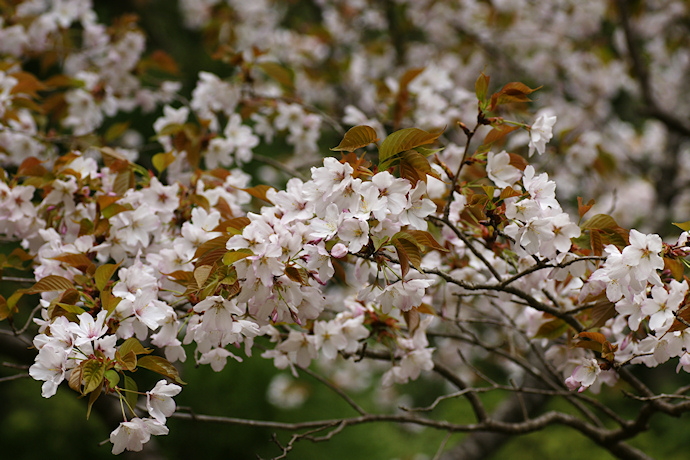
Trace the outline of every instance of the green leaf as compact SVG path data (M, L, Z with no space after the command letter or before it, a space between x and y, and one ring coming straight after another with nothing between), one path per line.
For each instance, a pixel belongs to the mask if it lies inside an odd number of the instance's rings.
M82 394L87 394L95 390L102 383L105 372L106 364L94 359L86 360L82 367L82 371L83 387Z
M569 326L562 320L557 318L548 321L540 326L540 327L535 335L535 338L540 338L555 339L559 337L567 331Z
M255 254L249 249L244 248L240 248L240 249L228 251L223 257L223 263L226 265L231 265L237 261Z
M357 149L361 148L378 141L377 133L372 127L365 125L359 125L348 130L345 134L342 140L338 146L329 150L334 151L340 151L353 152Z
M294 89L294 76L291 70L275 62L263 62L256 65L264 72L264 73L288 89Z
M90 393L89 400L87 406L87 412L86 416L87 420L89 419L92 407L100 395L102 391L102 389L104 382L102 379L101 381L97 387L93 389Z
M129 408L133 411L136 406L138 398L138 387L136 381L129 376L124 374L124 392L123 392Z
M677 226L679 228L684 231L690 231L690 221L684 221L686 222L676 223L678 222L673 222L673 225Z
M94 276L94 280L97 287L100 292L104 290L108 282L112 276L116 271L120 264L120 263L116 264L105 264L98 267L95 272Z
M187 384L183 381L182 381L176 368L168 361L164 358L152 355L140 357L138 363L138 367L142 367L160 374L171 379L180 384Z
M203 265L198 267L194 270L194 277L196 281L199 288L203 287L206 281L213 270L213 266L207 265Z
M485 102L486 97L487 95L490 77L486 75L482 72L475 82L475 92L477 99L481 102Z
M152 163L155 168L159 173L159 174L163 172L171 164L175 161L175 156L172 151L171 152L155 154L152 158Z
M105 139L108 144L119 138L128 130L130 125L130 121L124 121L126 122L115 123L108 128L105 134Z
M40 280L30 288L19 290L24 294L34 294L55 291L62 291L75 288L74 284L66 278L56 275L48 275Z
M426 183L426 176L428 175L440 180L442 180L431 167L427 159L421 154L414 150L403 152L400 158L400 176L407 179L415 186L418 181L422 181Z
M154 350L144 347L135 337L131 337L126 340L122 344L119 349L121 356L126 356L129 352L133 352L137 355L142 354L149 354Z
M398 154L415 148L419 146L430 144L436 141L443 131L432 133L416 128L407 128L395 132L389 135L382 143L379 149L379 170L384 170L391 166L397 159Z
M111 389L115 388L118 384L120 380L120 374L116 371L114 369L110 369L105 372L104 378L108 381L108 388Z

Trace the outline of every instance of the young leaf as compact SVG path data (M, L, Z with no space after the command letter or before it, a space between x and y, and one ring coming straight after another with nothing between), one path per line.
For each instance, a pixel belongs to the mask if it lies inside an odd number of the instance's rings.
M128 375L124 375L124 389L123 393L127 402L128 407L133 411L136 406L137 401L138 397L138 387L135 381Z
M160 374L171 379L180 384L187 384L183 381L182 381L176 368L166 359L155 355L147 355L138 359L138 367L142 367Z
M228 251L223 257L223 263L226 265L231 265L237 261L250 256L254 255L252 251L249 249L244 248L240 248L240 249Z
M490 77L486 75L482 72L475 82L475 92L477 99L481 102L485 102L486 97L487 95Z
M582 197L577 196L578 206L578 212L581 219L591 208L592 208L595 203L595 199L591 199L586 205L584 205Z
M202 288L211 273L213 269L213 266L207 265L203 265L198 267L194 270L194 277L196 281L199 288Z
M120 354L123 356L127 355L129 352L133 352L137 355L142 354L148 354L152 352L152 349L146 348L139 342L139 340L133 337L128 338L130 339L125 340L119 349Z
M102 383L105 372L105 364L95 359L90 359L85 361L82 367L83 390L81 394L87 394L95 390Z
M158 172L161 173L169 166L174 162L175 156L172 151L171 152L155 154L152 158L153 165Z
M569 326L562 320L558 318L555 318L541 325L536 334L535 333L535 338L540 338L555 339L559 337L567 331Z
M117 264L105 264L98 267L95 272L94 276L94 280L97 287L100 292L104 290L108 282L113 275L115 273L121 262Z
M395 132L386 137L379 149L379 170L384 170L391 166L399 153L407 151L419 146L430 144L436 141L443 131L432 133L416 128L407 128Z
M274 187L266 185L258 185L253 187L240 189L248 193L252 196L261 200L272 204L266 196L266 192Z
M30 288L21 290L22 294L34 294L53 291L62 291L75 288L74 284L66 278L56 275L48 275L40 280Z
M376 132L372 127L365 125L359 125L348 130L345 134L342 140L338 146L329 150L334 151L338 151L353 152L357 149L364 147L379 140Z

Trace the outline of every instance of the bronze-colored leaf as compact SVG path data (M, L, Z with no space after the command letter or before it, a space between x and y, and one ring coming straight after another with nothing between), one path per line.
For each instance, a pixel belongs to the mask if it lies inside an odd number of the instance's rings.
M338 146L329 150L338 151L353 152L357 149L361 148L378 141L377 133L372 127L365 125L359 125L348 130L345 134L342 140Z

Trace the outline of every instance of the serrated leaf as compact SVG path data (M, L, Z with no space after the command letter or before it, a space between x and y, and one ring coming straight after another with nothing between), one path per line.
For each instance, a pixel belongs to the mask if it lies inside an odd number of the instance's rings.
M70 375L68 382L69 387L73 390L81 393L82 371L82 366L85 362L84 360L80 365L73 369Z
M180 384L185 385L186 383L182 381L176 368L166 359L155 355L147 355L138 359L138 367L145 368L171 379Z
M267 75L288 89L294 89L294 76L292 72L289 68L285 67L278 63L274 62L262 62L256 65Z
M114 141L119 138L128 130L130 125L130 121L124 121L126 122L115 123L108 128L105 134L105 140L109 143Z
M240 189L248 193L252 196L261 200L272 204L266 195L266 192L271 189L275 188L267 185L258 185L253 187Z
M82 371L83 387L82 394L87 394L95 390L102 383L105 372L105 364L95 359L89 359L84 362L82 366Z
M145 347L141 344L139 340L134 337L131 337L126 340L123 343L119 348L119 351L122 356L124 356L130 352L134 352L136 355L143 354L150 354L153 350Z
M393 241L393 244L396 249L401 265L402 275L404 277L409 269L410 264L418 270L421 271L421 253L419 247L415 243L403 238L398 238Z
M110 369L105 372L105 378L108 382L107 387L112 390L112 389L116 387L120 381L120 374L116 371L114 369Z
M509 153L508 152L510 159L509 163L510 165L522 171L524 171L528 164L527 160L523 157L514 153Z
M213 266L207 265L197 267L194 271L194 277L196 281L199 288L202 288L213 270Z
M402 311L403 316L408 328L410 336L412 336L418 327L420 323L420 316L418 311L414 308L407 311Z
M110 279L119 267L120 263L116 264L106 264L99 266L96 270L94 274L94 281L99 291L103 291L107 284Z
M133 410L136 406L138 398L138 386L134 380L129 376L124 374L124 395L128 406L134 415Z
M600 343L592 341L579 341L575 343L572 346L576 348L582 348L591 350L597 352L601 352L602 350L602 346Z
M159 173L159 174L163 172L171 164L176 160L175 156L172 150L171 152L155 154L152 158L152 163L154 167Z
M612 318L616 315L615 304L607 300L605 300L595 304L592 309L591 315L592 323L590 326L592 328L597 328L601 327L605 324L608 319Z
M395 160L397 155L401 153L415 148L419 146L430 144L436 141L443 131L432 133L416 128L407 128L395 132L386 137L379 149L379 170L387 169Z
M285 269L285 275L290 279L302 285L308 285L308 273L305 269L293 266L286 266Z
M580 332L577 336L580 338L586 339L602 344L606 341L606 337L601 333L597 332Z
M371 127L367 125L359 125L348 130L345 134L342 140L338 146L329 150L334 151L338 151L353 152L358 149L365 147L370 144L378 141L379 139L375 130Z
M669 271L675 280L682 281L684 274L685 269L683 263L676 259L673 259L669 257L664 257L664 269Z
M592 250L594 255L601 256L603 252L603 243L602 239L601 232L595 229L590 229L590 246Z
M578 205L578 209L579 217L581 218L593 207L595 203L595 199L591 199L586 205L584 205L582 197L577 196Z
M21 290L22 294L34 294L55 291L62 291L75 288L74 284L66 278L56 275L48 275L40 280L30 288Z
M441 246L429 232L421 230L406 230L406 233L410 234L420 245L443 252L449 252L445 247Z
M477 99L481 102L485 102L486 96L487 96L490 77L486 75L482 72L475 82L475 92Z
M410 150L402 153L400 157L400 173L401 177L407 179L415 186L418 181L422 181L426 183L426 176L428 175L440 180L441 180L437 173L432 169L427 159L421 154L414 150Z
M192 259L196 259L208 252L214 249L220 248L225 249L228 241L230 237L229 235L222 235L212 239L201 244L197 249Z
M102 389L104 385L104 380L101 380L97 387L90 392L89 399L87 406L87 410L86 419L88 420L90 416L91 411L94 404L102 392Z
M42 177L48 174L48 170L42 165L45 161L40 160L35 157L29 157L24 160L19 167L16 174L18 176L25 176Z
M233 218L223 222L218 226L222 226L222 231L227 231L230 235L242 234L244 228L252 222L249 218L243 216L242 217Z
M605 214L597 214L582 224L582 229L614 229L619 227L615 220L610 216Z
M486 136L480 149L483 148L485 149L492 146L494 144L503 140L510 132L514 131L519 128L518 126L505 124L500 124L494 127Z
M118 364L120 364L123 370L132 371L136 370L137 362L137 358L136 354L132 349L125 354L119 353L120 357Z
M89 257L84 254L62 254L62 255L51 258L73 267L85 273L87 272L90 266L95 265Z
M568 329L569 325L560 319L556 318L548 321L541 325L536 334L535 333L535 338L545 338L553 340L559 337L565 333Z
M222 261L223 257L227 253L227 249L224 247L218 247L203 254L194 264L198 266L209 265L214 266L218 262Z
M673 222L672 224L677 227L684 231L690 231L690 221L687 221L683 222L677 223L679 222Z
M250 249L240 248L240 249L228 251L223 257L223 263L226 265L231 265L237 261L250 256L254 255Z

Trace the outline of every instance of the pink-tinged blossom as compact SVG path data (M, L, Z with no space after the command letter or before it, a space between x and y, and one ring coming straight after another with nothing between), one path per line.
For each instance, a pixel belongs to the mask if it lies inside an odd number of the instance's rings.
M596 359L592 358L593 359L585 359L583 363L575 368L571 376L566 379L565 383L571 391L578 388L578 392L582 392L595 383L596 379L601 374L601 369Z
M312 360L317 358L316 338L314 336L292 329L290 332L287 339L279 344L275 349L288 353L291 361L302 367L308 367Z
M374 175L371 179L371 183L375 185L379 191L379 197L386 202L381 210L374 212L374 216L380 221L389 214L395 216L402 213L407 205L407 195L411 188L409 181L395 177L387 171L383 171Z
M522 171L510 164L510 156L505 150L497 154L490 151L487 155L487 166L486 168L488 176L499 188L503 189L512 185L522 177Z
M315 218L311 221L310 226L312 230L310 235L312 238L316 238L328 240L336 234L343 220L343 214L339 211L338 206L334 203L330 203L326 209L326 212L323 218Z
M227 363L227 358L230 357L240 362L243 360L224 348L214 348L212 350L202 354L200 358L196 361L200 364L210 364L211 368L216 372L222 371Z
M121 422L119 426L110 435L110 442L113 444L112 453L116 455L121 453L125 450L134 451L141 451L143 448L143 444L147 443L150 439L151 435L165 435L169 432L167 427L155 419L147 418L143 419L136 417L127 422Z
M433 280L421 278L421 275L417 275L413 273L408 273L406 279L398 281L389 285L377 295L377 300L381 305L381 309L383 313L388 314L394 306L402 311L407 311L420 305L427 288L433 284Z
M557 116L549 116L544 114L539 116L530 129L529 154L530 158L533 155L535 148L540 155L545 152L547 142L553 137L552 129L557 120Z
M421 230L426 230L428 226L425 218L436 211L436 206L432 200L425 198L426 192L426 185L423 181L419 181L416 187L409 192L407 206L403 213L400 214L399 219L403 225L409 225L412 229Z
M363 247L367 245L369 241L369 227L366 221L361 220L357 218L353 218L349 219L344 219L338 230L337 234L341 241L347 242L349 251L354 254L360 251Z
M523 183L525 190L529 193L531 198L539 204L542 209L551 208L558 210L561 209L559 204L555 196L556 185L555 182L548 180L548 173L542 173L536 176L535 175L535 170L532 165L528 165L524 170Z
M661 284L656 270L663 270L664 264L663 259L660 255L663 248L662 240L658 235L652 234L643 234L632 228L629 234L630 245L623 249L623 258L625 263L630 266L634 267L633 272L635 278L639 281L647 281L657 285Z
M645 299L645 294L637 294L631 297L633 298L625 297L616 302L615 307L616 311L620 314L620 318L627 317L627 324L631 331L637 331L640 325L642 318L642 305Z
M172 398L180 392L182 388L175 384L168 384L166 380L159 380L152 390L146 392L147 401L146 404L149 415L159 422L161 423L165 423L167 417L170 417L175 411L176 406L174 401Z
M106 318L108 315L108 311L102 309L97 315L96 320L88 313L83 313L78 316L79 324L75 323L70 323L68 327L75 337L74 346L79 347L89 342L91 342L105 335L108 329L106 322Z
M233 327L234 317L242 313L234 300L229 300L219 296L210 296L198 303L194 307L194 311L198 313L203 313L202 322L202 329L209 331L214 330L227 331L231 331Z
M654 286L652 289L652 298L646 299L642 304L642 313L650 316L649 321L649 325L652 330L661 331L666 329L671 326L675 317L674 313L678 310L688 290L688 283L684 280L682 284L675 280L672 280L669 286L670 290L668 291L662 286Z
M343 333L342 326L337 321L333 320L334 321L318 321L314 323L314 331L313 331L316 343L316 348L322 352L323 356L330 360L334 360L339 350L343 350L349 342Z
M55 347L51 345L46 345L41 348L36 358L34 363L29 369L30 376L36 380L40 380L44 381L42 388L42 396L47 399L55 394L60 383L64 380L66 370L68 355L68 351L60 347Z

